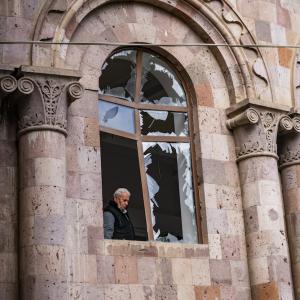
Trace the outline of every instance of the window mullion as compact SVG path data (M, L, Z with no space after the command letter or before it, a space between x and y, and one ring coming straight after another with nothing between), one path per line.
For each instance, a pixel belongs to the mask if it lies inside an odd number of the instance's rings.
M142 59L143 53L140 49L137 51L136 66L136 78L135 93L134 102L136 103L140 102L140 95L141 87L142 69Z
M206 242L204 243L208 243L207 239L204 242L204 237L208 235L207 234L204 230L204 226L202 226L203 213L204 213L202 209L200 193L199 194L198 178L196 160L196 155L195 148L194 146L193 148L191 143L191 159L192 175L193 173L192 179L193 183L194 201L196 212L196 219L197 227L198 241L201 243ZM188 115L190 116L189 121L189 129L192 144L194 142L195 142L195 132L194 115L192 111L192 105L188 106ZM195 115L196 117L197 115L197 109L193 108L196 110ZM199 126L196 127L199 128Z
M139 111L135 109L135 123L136 127L137 143L137 148L139 164L140 174L142 187L142 191L144 204L146 221L148 237L149 240L154 240L152 224L151 217L151 209L150 205L148 188L147 184L146 173L144 162L144 158L142 142L141 137L140 120Z

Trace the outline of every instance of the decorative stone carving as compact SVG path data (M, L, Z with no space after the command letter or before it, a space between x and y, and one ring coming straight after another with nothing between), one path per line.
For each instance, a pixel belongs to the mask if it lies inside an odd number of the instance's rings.
M293 125L293 127L296 132L300 132L300 117L297 117L297 116L292 119Z
M249 104L244 107L244 109L238 108L238 114L235 112L231 112L230 115L234 115L233 117L227 120L227 126L229 129L233 129L236 145L237 162L248 157L257 156L271 156L277 158L277 136L279 132L282 135L293 130L295 122L298 127L298 120L293 121L285 112L278 109L265 107L258 105L252 105L251 108Z
M0 94L6 94L14 92L17 88L17 81L13 76L9 75L5 75L5 76L0 77Z
M292 120L289 116L284 116L280 119L279 123L278 134L285 134L289 132L294 128L294 124Z
M281 169L288 166L296 164L300 164L300 134L299 136L300 128L300 116L297 114L293 114L293 116L291 120L293 124L293 130L290 131L289 134L284 135L279 137L278 148L279 159L279 163L280 169Z
M280 155L279 160L280 167L281 169L284 167L295 164L300 164L300 143L297 143L295 149L289 149L291 148L287 146L284 153Z
M260 50L255 46L256 42L255 38L249 30L246 25L229 2L224 0L204 0L204 3L225 23L231 31L237 41L242 45L250 45L249 47L245 47L242 49L243 53L246 57L253 74L255 85L256 93L255 97L258 99L270 98L272 97L272 93L269 82L270 82L268 72Z
M13 76L9 75L5 75L0 77L0 121L2 121L7 115L9 108L13 105L13 101L11 101L12 99L7 97L7 95L14 93L17 89L17 81Z
M247 110L231 119L227 120L226 124L229 129L232 129L237 127L240 126L248 124L256 124L259 120L259 115L257 111L251 108L247 109Z
M29 78L23 77L18 80L18 89L20 93L26 95L30 95L34 90L34 82Z
M67 109L69 104L83 95L83 88L79 83L75 82L69 83L63 80L53 79L43 79L39 78L35 79L27 77L22 77L18 82L18 91L26 97L18 101L18 106L19 120L18 124L19 128L19 136L25 132L35 130L53 130L58 131L66 135L67 123Z
M67 90L68 94L68 99L69 103L71 103L78 99L79 99L83 96L84 92L82 85L77 82L73 82L71 83L70 83Z
M37 81L38 85L39 85L42 96L45 112L45 123L48 125L57 125L62 128L66 129L66 125L64 121L61 124L62 119L59 123L56 123L56 118L59 117L59 120L60 119L64 118L61 116L57 116L57 112L58 104L64 85L60 85L55 82L52 80L48 80L44 81Z

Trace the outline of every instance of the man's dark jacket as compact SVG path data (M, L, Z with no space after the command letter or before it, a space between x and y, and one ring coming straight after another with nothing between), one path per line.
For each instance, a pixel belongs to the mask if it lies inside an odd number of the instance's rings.
M119 209L117 205L114 201L110 201L108 205L105 207L104 211L107 211L113 214L115 220L114 225L114 232L112 238L115 239L119 239L134 240L135 238L135 234L133 225L129 217L128 212L124 213Z

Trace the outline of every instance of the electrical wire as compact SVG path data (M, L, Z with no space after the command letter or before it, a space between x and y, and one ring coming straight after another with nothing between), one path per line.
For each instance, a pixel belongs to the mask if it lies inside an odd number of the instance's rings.
M243 44L245 45L237 44L224 44L202 43L133 43L111 42L63 42L41 41L0 41L0 45L74 45L79 46L83 45L109 46L121 46L130 47L134 46L151 47L207 47L227 47L234 48L232 47L243 48L287 48L296 49L300 48L300 45L293 45L271 44Z

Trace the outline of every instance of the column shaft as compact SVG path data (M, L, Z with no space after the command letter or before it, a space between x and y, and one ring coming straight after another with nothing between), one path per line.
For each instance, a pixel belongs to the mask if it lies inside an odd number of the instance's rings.
M295 299L298 300L300 299L300 201L299 197L300 193L300 164L285 167L281 173L282 178L282 182L284 202L286 215L286 222L290 249L291 263L292 272L294 285Z
M290 271L288 243L285 232L284 213L281 193L280 188L280 180L277 165L277 160L272 157L254 157L243 160L239 163L239 167L243 197L243 206L244 210L247 250L250 274L250 279L253 299L290 299L292 295L292 284Z
M293 122L295 130L291 133L282 136L278 141L281 173L282 187L286 217L286 221L288 237L290 247L291 265L294 285L295 299L300 299L300 197L299 199L300 191L300 153L299 149L300 145L300 119L298 114L294 114Z
M20 253L21 263L20 267L21 281L21 299L67 299L66 267L65 266L65 246L66 242L65 231L65 136L57 131L30 131L20 137L19 142L20 189L20 233Z

